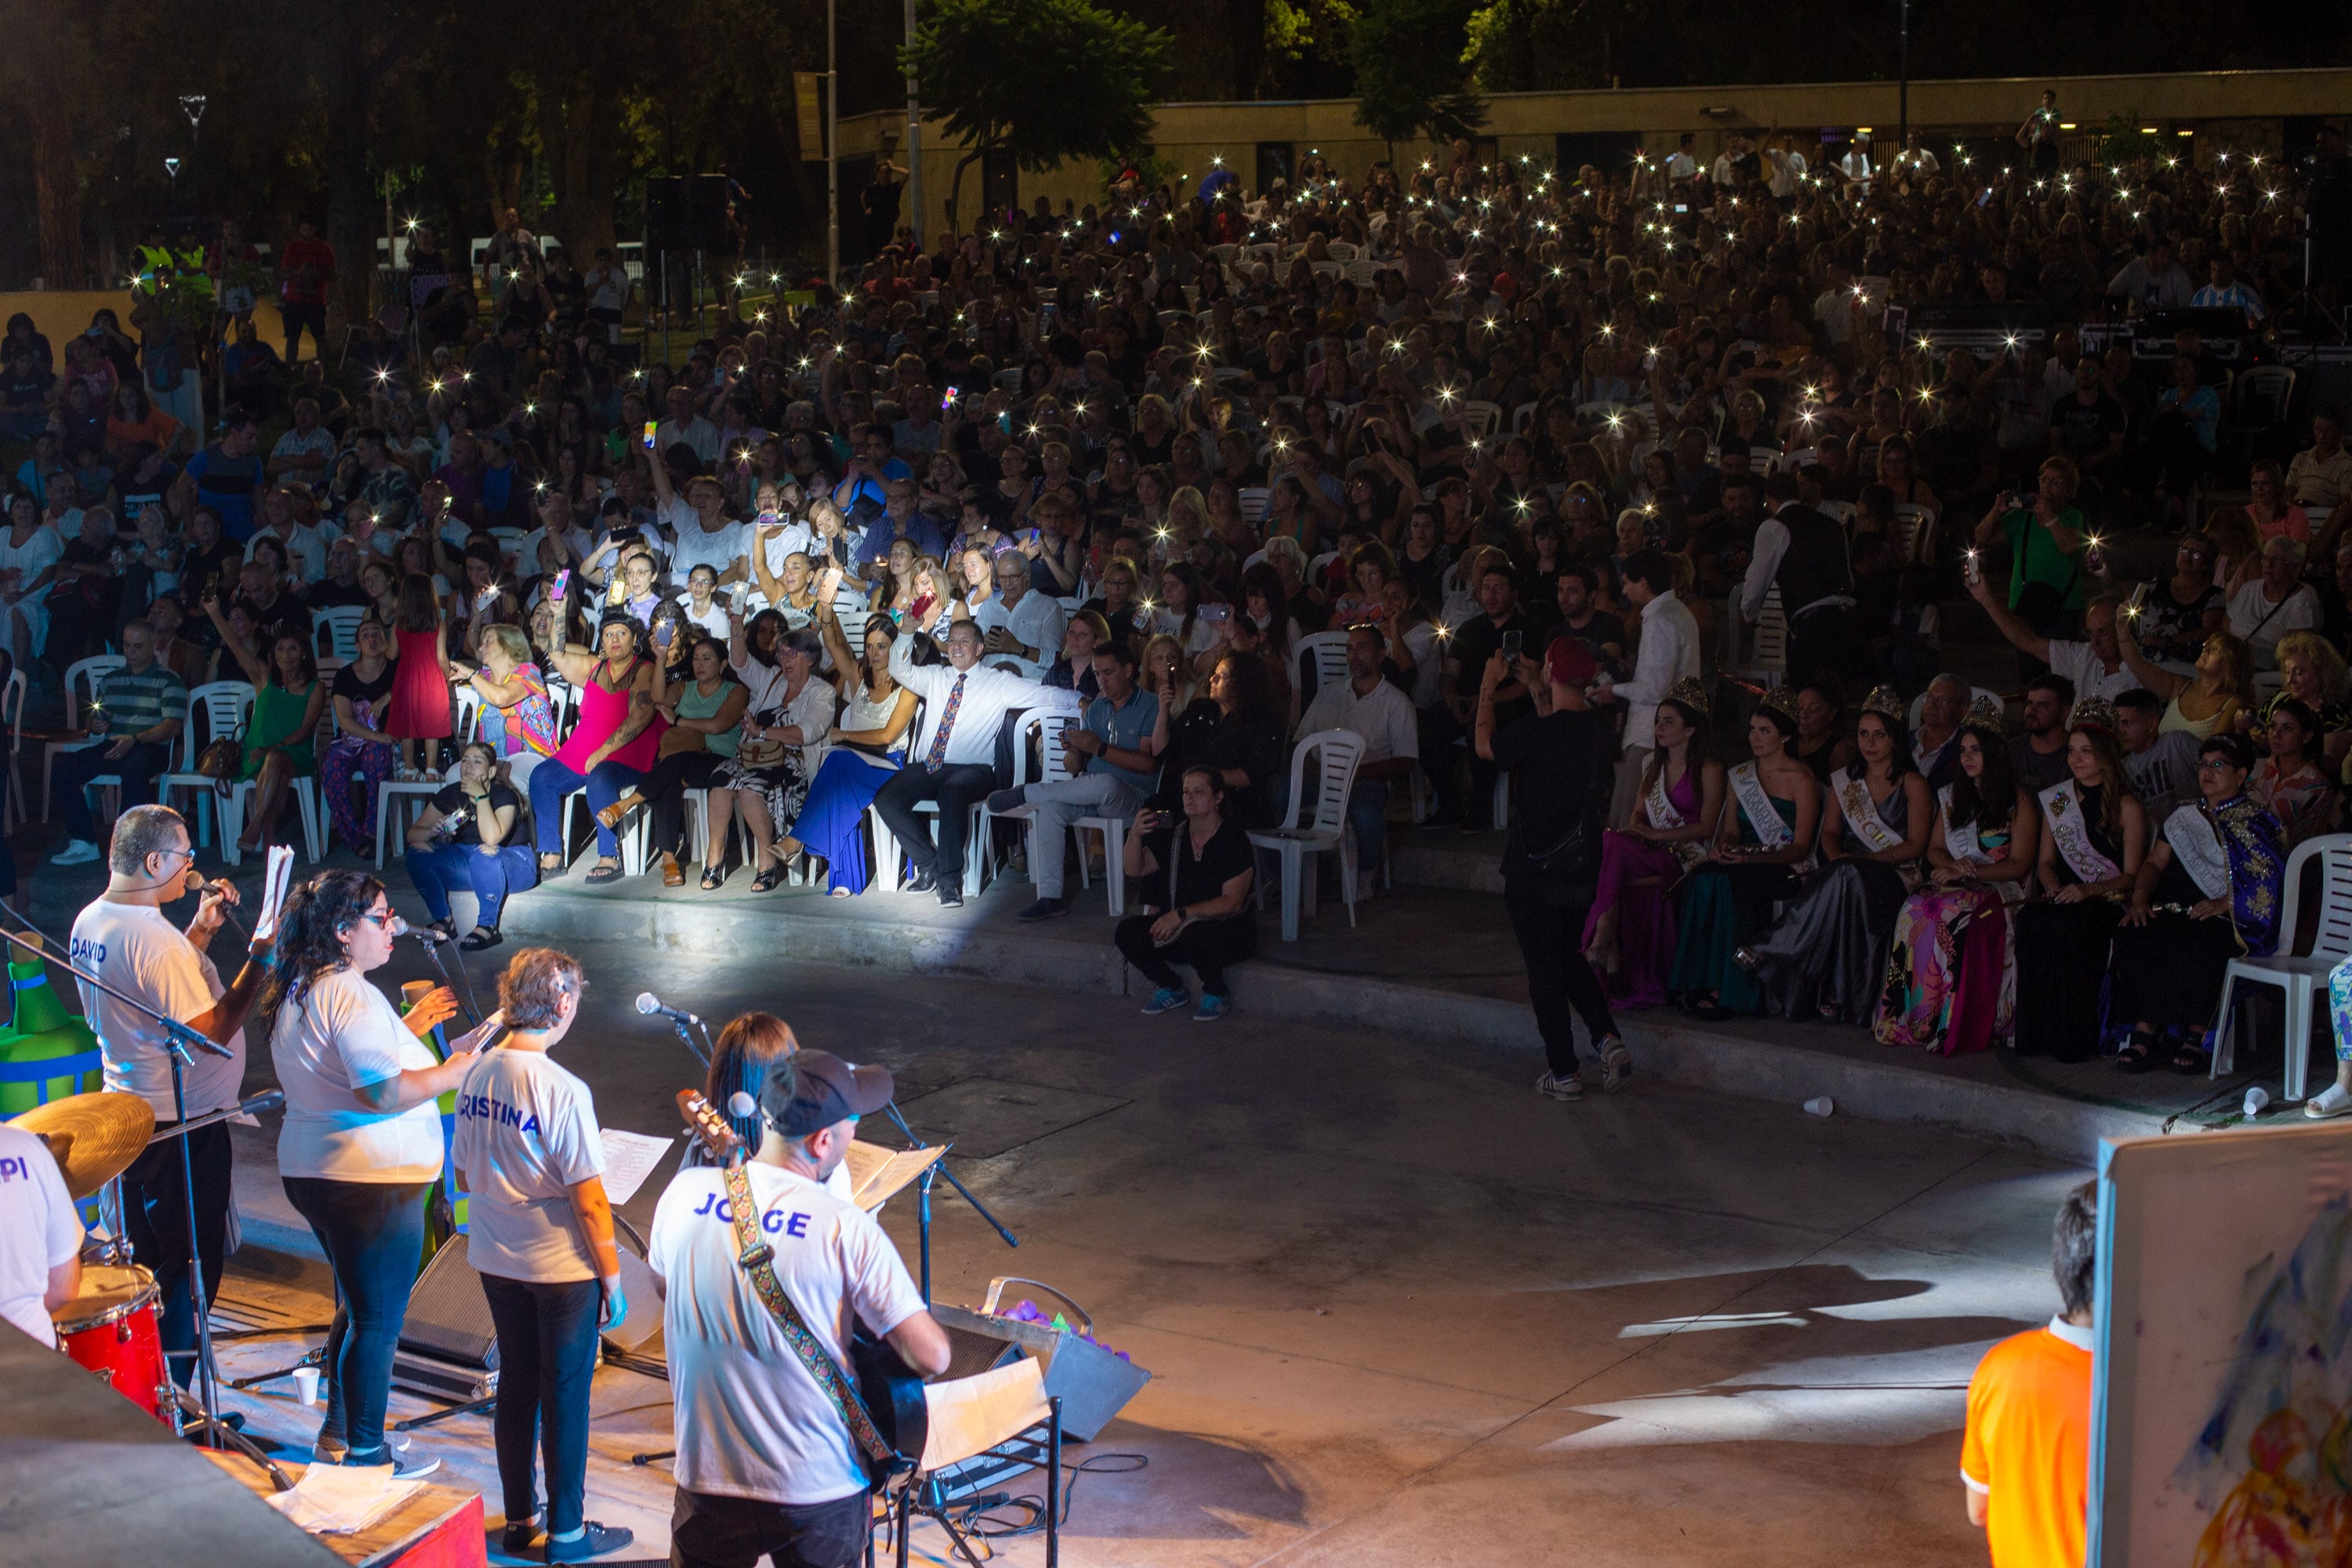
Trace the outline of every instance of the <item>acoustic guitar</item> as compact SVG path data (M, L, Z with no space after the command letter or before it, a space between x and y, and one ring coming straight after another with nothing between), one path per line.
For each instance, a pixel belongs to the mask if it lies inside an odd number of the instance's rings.
M928 1405L922 1375L911 1369L887 1341L872 1335L853 1315L853 1331L848 1346L855 1400L889 1452L877 1458L858 1445L871 1486L883 1489L914 1471L928 1437ZM679 1090L676 1100L691 1135L701 1145L711 1163L724 1169L740 1164L746 1157L742 1143L726 1120L699 1092Z

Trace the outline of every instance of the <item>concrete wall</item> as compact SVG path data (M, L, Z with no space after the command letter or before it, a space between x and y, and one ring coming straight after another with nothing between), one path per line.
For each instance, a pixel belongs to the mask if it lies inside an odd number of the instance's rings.
M2042 88L2055 89L2062 116L2087 137L2115 113L2129 112L2165 131L2197 130L2192 146L2275 146L2284 117L2352 114L2352 69L2297 70L1913 81L1909 94L1910 122L1940 136L2007 136L2036 105ZM1486 133L1502 157L1553 162L1559 132L1633 133L1651 148L1671 148L1680 132L1693 131L1708 158L1732 132L1783 126L1801 134L1833 130L1841 138L1866 126L1875 141L1893 142L1897 90L1890 81L1501 94L1491 99ZM1278 102L1165 104L1157 110L1156 147L1193 181L1221 157L1253 188L1258 142L1290 142L1298 157L1319 152L1343 177L1358 181L1390 150L1355 125L1351 100ZM940 146L943 131L927 121L922 171L927 233L943 226L947 190L961 150ZM844 119L840 127L842 157L869 154L887 143L903 164L905 118L902 110ZM1096 168L1089 164L1019 176L1024 205L1039 195L1083 204L1100 195ZM965 173L962 204L967 226L980 201L980 164ZM1399 143L1395 158L1406 166L1442 149Z

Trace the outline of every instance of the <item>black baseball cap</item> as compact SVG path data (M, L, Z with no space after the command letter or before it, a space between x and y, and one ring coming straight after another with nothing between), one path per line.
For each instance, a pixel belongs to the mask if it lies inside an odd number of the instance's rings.
M877 1112L893 1100L896 1089L889 1070L877 1066L857 1066L823 1050L803 1050L787 1058L795 1083L791 1100L779 1109L770 1097L780 1085L781 1073L772 1073L767 1081L762 1106L785 1137L801 1137L847 1120Z

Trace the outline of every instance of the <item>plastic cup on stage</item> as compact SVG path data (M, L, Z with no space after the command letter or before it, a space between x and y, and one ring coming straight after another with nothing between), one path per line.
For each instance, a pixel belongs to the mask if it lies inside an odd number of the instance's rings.
M298 1395L302 1405L310 1406L317 1405L321 1369L304 1365L294 1370L293 1376Z

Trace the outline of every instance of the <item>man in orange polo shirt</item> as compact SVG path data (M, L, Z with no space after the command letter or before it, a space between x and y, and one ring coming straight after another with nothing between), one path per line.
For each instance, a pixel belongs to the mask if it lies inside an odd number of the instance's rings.
M1969 1522L1986 1530L1993 1568L2080 1568L2084 1560L2093 1373L2093 1294L2095 1258L2096 1184L2086 1182L2066 1195L2053 1226L2053 1265L2063 1309L2046 1326L2003 1340L1985 1355L1970 1381L1961 1468Z

